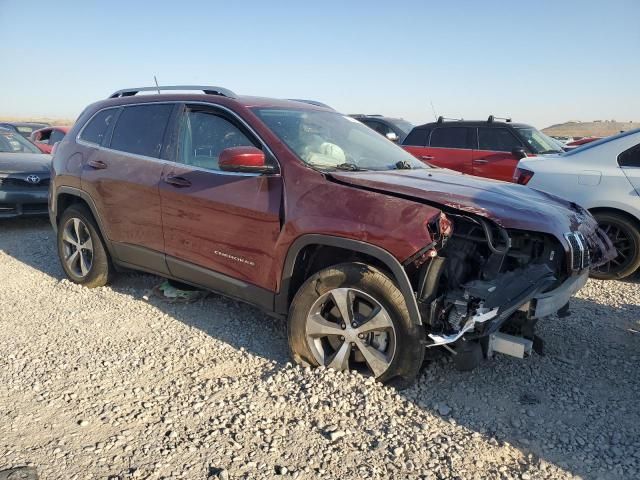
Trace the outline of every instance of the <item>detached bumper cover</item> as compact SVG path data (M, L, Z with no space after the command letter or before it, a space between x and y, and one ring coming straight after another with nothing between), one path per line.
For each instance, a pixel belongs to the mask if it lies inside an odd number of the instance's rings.
M532 318L542 318L553 314L569 302L570 298L586 284L589 276L589 270L585 269L579 275L573 276L568 279L561 285L557 288L551 291L533 297L531 312Z

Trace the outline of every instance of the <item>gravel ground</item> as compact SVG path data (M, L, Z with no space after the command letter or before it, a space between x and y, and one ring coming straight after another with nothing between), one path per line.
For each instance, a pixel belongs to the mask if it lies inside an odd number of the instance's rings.
M276 478L515 479L570 478L607 479L640 478L640 372L640 285L637 278L629 282L589 282L572 305L573 315L567 319L549 318L538 331L545 340L546 355L519 360L501 356L468 373L456 372L447 357L428 362L416 386L401 393L356 375L298 368L288 363L284 323L266 316L254 308L214 295L190 305L170 304L149 294L159 278L135 273L120 275L112 287L88 290L65 281L55 253L53 233L44 219L0 222L0 389L0 470L20 465L35 465L43 479L135 478L246 479Z

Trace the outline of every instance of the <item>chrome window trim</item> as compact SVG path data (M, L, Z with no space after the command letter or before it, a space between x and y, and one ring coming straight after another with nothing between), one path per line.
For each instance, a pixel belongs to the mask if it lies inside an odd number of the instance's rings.
M160 162L164 164L177 165L194 168L194 170L225 175L252 177L261 176L276 176L280 175L281 169L280 162L266 143L249 124L236 114L237 113L227 107L212 102L192 101L152 101L150 102L135 103L116 106L109 106L98 110L86 121L75 138L76 143L85 146L109 152L114 152L123 155L148 161L150 160ZM209 169L184 164L184 163L136 154L120 150L113 149L82 140L80 137L85 128L97 114L105 110L131 107L141 105L156 105L154 104L191 105L202 105L220 109L230 115L248 130L258 141L274 160L277 164L278 172L270 174L242 172L226 172L221 170Z

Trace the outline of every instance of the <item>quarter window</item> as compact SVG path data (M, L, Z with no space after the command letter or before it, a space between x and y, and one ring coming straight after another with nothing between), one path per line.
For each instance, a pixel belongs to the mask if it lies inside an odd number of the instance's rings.
M469 128L463 127L446 127L442 128L436 128L431 135L430 147L450 148L456 148L465 149L470 148L468 139L469 135Z
M639 144L622 153L618 157L618 164L622 167L640 167L640 144Z
M102 110L95 115L84 128L80 136L81 140L98 145L102 145L110 126L115 118L117 111L116 107L110 109Z
M178 150L178 161L184 164L212 170L219 170L218 160L221 153L226 148L245 146L257 146L234 124L222 116L211 111L187 109L181 120Z
M125 107L120 115L114 128L110 148L121 151L150 157L159 158L162 147L164 133L173 108L173 104L151 104Z
M511 152L515 147L522 147L521 143L507 128L492 128L480 127L478 130L478 141L480 150Z

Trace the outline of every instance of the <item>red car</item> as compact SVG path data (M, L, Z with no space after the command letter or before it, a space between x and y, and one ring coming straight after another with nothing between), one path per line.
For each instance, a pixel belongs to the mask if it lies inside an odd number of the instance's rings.
M498 121L491 115L486 121L446 121L442 116L435 122L415 127L402 142L402 146L420 160L438 166L477 176L512 182L514 172L519 160L524 157L552 153L559 153L563 151L559 143L529 125Z
M43 153L51 153L54 145L62 140L71 128L67 126L51 126L34 131L30 135L30 140L36 144Z
M124 90L88 107L54 153L49 215L57 236L58 254L68 279L88 287L104 286L119 268L142 270L205 288L248 302L287 321L290 355L301 364L345 370L354 369L394 385L405 386L418 374L427 348L456 349L456 359L481 359L483 340L509 324L511 334L530 335L537 320L560 310L587 280L590 265L605 262L615 252L591 215L582 208L520 185L492 182L425 165L359 121L324 107L292 101L241 96L221 87L175 86ZM202 90L200 94L170 94L187 88ZM156 95L136 95L140 90L168 92Z

